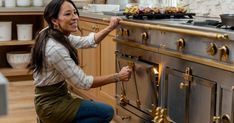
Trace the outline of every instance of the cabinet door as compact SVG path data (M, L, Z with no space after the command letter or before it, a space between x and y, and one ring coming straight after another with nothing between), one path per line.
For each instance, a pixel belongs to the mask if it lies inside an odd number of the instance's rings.
M184 86L183 83L185 80L186 76L184 72L180 72L179 70L175 70L167 67L166 71L166 75L167 95L167 106L169 114L169 117L177 123L213 123L213 118L215 114L216 91L216 83L212 81L192 75L190 77L192 78L191 81L188 86Z
M100 46L99 46L95 48L82 49L78 49L83 51L81 51L82 53L82 57L79 59L82 61L82 65L83 69L86 73L86 74L90 74L91 75L96 76L100 75ZM83 30L83 34L85 35L88 35L90 32Z
M80 65L83 69L86 74L88 75L99 76L100 74L100 46L99 46L95 48L82 49L78 49L79 59L81 64ZM83 93L81 94L86 94L84 95L90 97L88 98L93 98L98 96L98 90L97 88L93 88L88 91L78 89ZM82 30L82 32L84 36L89 34L91 32L84 30Z
M102 41L101 46L101 75L105 75L112 74L116 72L115 67L115 55L116 43L111 39L114 37L110 36L108 36ZM114 105L116 104L115 97L115 84L113 83L114 84L110 84L100 87L99 94L100 98L102 98L105 102L109 104Z
M234 119L234 86L221 85L220 90L220 107L219 105L220 109L220 113L219 115L221 118L221 120L226 120L224 119L228 120L227 119L231 122L229 123L233 123L234 121L233 117Z

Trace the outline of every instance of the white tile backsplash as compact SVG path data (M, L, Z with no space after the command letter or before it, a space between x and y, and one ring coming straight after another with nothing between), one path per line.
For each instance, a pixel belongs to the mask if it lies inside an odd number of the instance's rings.
M194 12L199 16L217 17L219 17L220 14L234 14L234 0L185 0L186 2L190 4L189 7L189 12Z

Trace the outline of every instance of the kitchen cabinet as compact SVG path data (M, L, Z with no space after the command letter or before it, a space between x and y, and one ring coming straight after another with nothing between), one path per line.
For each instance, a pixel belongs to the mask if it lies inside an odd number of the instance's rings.
M1 8L0 11L0 22L12 21L12 32L11 30L12 35L12 40L10 41L0 41L0 49L1 47L0 54L0 60L1 58L0 67L0 72L10 80L14 80L31 79L33 74L29 73L27 69L13 69L8 63L6 57L6 53L12 51L30 51L30 50L34 43L34 41L32 40L21 41L17 40L17 29L16 24L33 24L33 39L34 39L36 34L44 27L43 12L39 10L34 11L34 9L32 8L11 8L13 9L5 8Z
M86 73L92 75L96 76L112 74L115 73L115 42L111 39L115 36L115 31L112 31L109 35L105 37L101 43L96 48L82 49L78 49L78 50L81 66ZM115 105L115 84L109 84L107 85L89 90L88 91L79 89L71 88L75 91L74 92L83 96L93 99L107 103L113 106ZM100 30L105 28L105 27L109 24L101 20L97 20L83 17L81 17L79 22L79 26L81 30L80 34L84 36L87 35L91 32L97 32Z

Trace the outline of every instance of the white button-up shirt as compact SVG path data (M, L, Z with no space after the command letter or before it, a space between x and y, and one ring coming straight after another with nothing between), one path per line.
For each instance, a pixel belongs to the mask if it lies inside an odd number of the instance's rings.
M67 49L62 45L54 39L50 38L48 41L46 45L45 52L45 62L46 66L47 67L43 66L42 73L34 73L33 76L35 84L35 86L39 87L42 86L51 85L55 84L64 80L66 80L79 88L85 89L89 89L92 85L93 81L93 76L89 75L86 75L79 65L78 67L75 63L71 57L70 57L68 49ZM72 45L76 48L83 48L96 47L95 40L94 42L94 37L95 33L91 33L87 36L83 37L71 35L68 37L71 42Z

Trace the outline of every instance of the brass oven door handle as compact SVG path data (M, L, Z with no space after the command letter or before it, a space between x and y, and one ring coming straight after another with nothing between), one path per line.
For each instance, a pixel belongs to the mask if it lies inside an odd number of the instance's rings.
M138 89L136 78L135 72L136 74L135 69L135 63L133 61L129 61L128 65L132 68L132 72L135 85L136 93L137 98L136 103L138 107L139 109L141 104L140 99Z
M121 81L121 89L122 93L121 91L120 105L124 106L128 105L126 104L130 102L129 101L126 97L126 92L125 87L123 81ZM121 69L119 61L117 61L118 66L119 70Z

